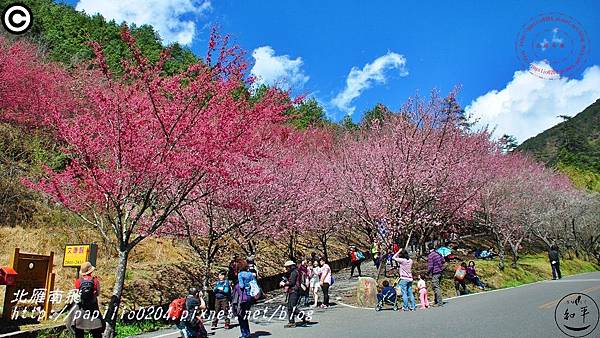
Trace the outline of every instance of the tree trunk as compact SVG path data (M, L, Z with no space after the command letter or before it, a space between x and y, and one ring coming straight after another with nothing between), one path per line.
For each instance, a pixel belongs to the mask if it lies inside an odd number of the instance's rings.
M498 251L499 261L498 265L499 269L503 271L505 267L505 256L504 247L503 243L499 240L498 241Z
M380 254L380 265L377 271L376 282L379 282L380 276L384 273L387 261L387 257L383 255Z
M205 291L206 292L209 288L210 277L211 267L212 269L213 258L211 253L212 249L212 240L209 240L209 245L205 253L204 261L205 265L205 272L203 278L203 291Z
M324 258L326 262L328 262L328 258L327 243L327 236L325 235L319 236L319 238L321 243L323 255L323 259Z
M103 338L111 338L115 337L116 331L116 324L118 316L118 310L120 305L123 289L130 249L120 249L118 253L119 256L117 270L115 275L116 279L114 284L113 291L108 308L105 314L106 326L103 336Z
M517 268L518 252L518 245L516 246L511 244L510 246L511 248L512 259L511 266L513 268Z
M257 245L254 240L249 240L248 243L248 250L249 256L255 256L257 251Z
M291 233L289 238L288 245L288 256L290 260L296 260L297 258L295 254L294 237L294 233Z
M511 266L512 268L516 268L517 266L517 262L519 258L518 251L520 247L522 242L523 242L523 238L520 238L520 239L513 243L514 242L509 242L510 248L511 248L512 260Z
M575 228L576 223L575 222L575 218L572 218L571 221L571 226L573 237L574 244L575 248L575 254L577 258L580 258L579 247L579 243L576 231L576 226Z
M406 250L408 250L409 244L411 240L413 233L414 230L411 230L406 241L404 248Z

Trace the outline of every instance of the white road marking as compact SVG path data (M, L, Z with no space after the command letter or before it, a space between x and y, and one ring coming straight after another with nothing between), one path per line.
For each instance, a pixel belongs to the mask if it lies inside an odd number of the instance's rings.
M547 281L545 282L552 283L558 283L577 282L600 282L600 279L562 279L558 280Z
M169 333L156 336L152 336L152 338L156 338L172 336L175 335L177 337L179 336L179 332L178 331L176 332L171 332Z
M470 293L465 295L449 297L450 298L444 298L444 302L447 300L453 300L451 299L461 298L478 295L487 294L500 291L529 286L544 283L551 283L574 282L600 282L600 279L577 279L573 278L573 279L547 280L545 280L529 283L511 287L489 290L484 291L480 292ZM336 301L336 303L349 308L358 309L369 310L373 310L373 308L360 307L344 303L340 301ZM589 274L595 272L584 273L575 275L573 276ZM417 303L417 307L421 304Z

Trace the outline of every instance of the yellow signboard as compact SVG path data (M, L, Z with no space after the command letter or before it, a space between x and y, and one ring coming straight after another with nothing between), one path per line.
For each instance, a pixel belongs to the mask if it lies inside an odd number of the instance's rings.
M65 246L63 265L65 267L78 267L84 262L88 261L90 252L90 244L80 244L76 245L69 245Z

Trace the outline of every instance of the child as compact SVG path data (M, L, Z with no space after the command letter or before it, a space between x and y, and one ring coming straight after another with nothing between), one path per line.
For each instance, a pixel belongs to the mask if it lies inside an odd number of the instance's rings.
M463 261L460 265L455 268L454 281L457 296L468 293L465 280L467 272L467 266L465 262Z
M313 307L317 307L318 305L318 292L320 288L320 280L319 280L321 272L321 269L319 265L318 261L314 261L313 264L311 271L310 288L312 292L314 299L314 303Z
M380 302L384 300L388 303L394 303L396 299L397 293L396 294L396 289L390 286L389 281L385 280L384 280L382 284L383 284L383 288L379 294L377 296L378 301Z
M225 316L225 323L224 328L229 330L230 326L229 309L229 305L231 297L231 288L229 280L226 279L227 271L222 270L224 271L220 271L218 276L219 280L216 282L213 290L215 295L215 316L212 323L211 329L213 330L217 328L218 321L220 316Z
M422 309L429 308L428 294L426 286L426 282L423 280L421 275L419 273L418 277L418 281L417 286L419 292L420 298L421 307Z

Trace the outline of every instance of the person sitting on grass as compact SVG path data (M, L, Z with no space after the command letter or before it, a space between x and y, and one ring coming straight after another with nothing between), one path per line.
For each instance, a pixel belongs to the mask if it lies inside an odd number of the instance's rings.
M465 281L467 270L467 266L465 262L463 261L460 265L455 268L454 281L457 296L460 296L461 294L465 294L467 293L467 289ZM462 287L462 291L461 293L461 289Z
M391 286L388 280L384 280L382 284L383 288L380 293L377 294L378 303L384 300L388 303L395 303L397 294L395 288Z
M485 288L485 285L480 279L476 272L475 267L475 262L470 260L466 269L466 279L473 283L475 285L482 290L486 289Z
M492 247L491 247L487 250L483 250L480 255L480 258L485 259L493 259L496 255L496 253L494 252Z

